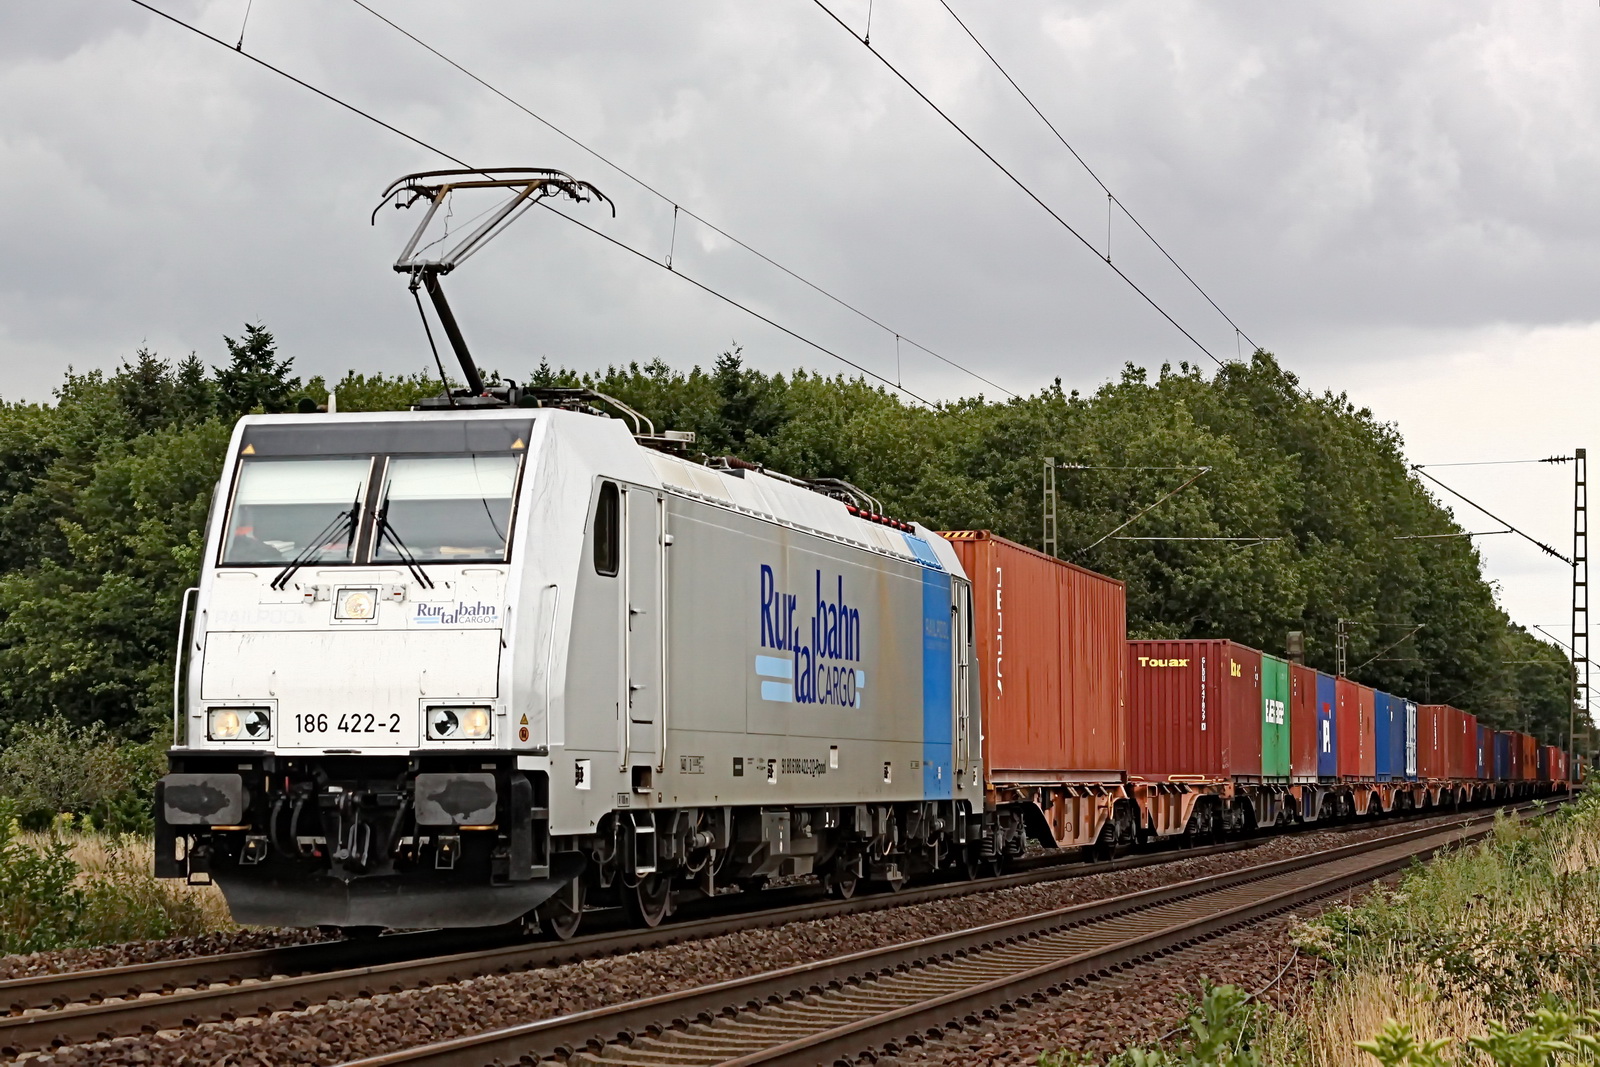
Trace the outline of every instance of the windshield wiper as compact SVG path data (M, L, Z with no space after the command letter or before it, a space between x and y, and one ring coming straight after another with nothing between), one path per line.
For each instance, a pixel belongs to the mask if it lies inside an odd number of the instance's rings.
M422 569L416 558L399 537L388 520L389 502L386 498L383 506L379 511L375 521L377 536L382 540L387 540L418 583L428 589L434 588L434 583Z
M360 507L359 492L350 508L341 511L290 560L270 584L270 588L281 591L296 572L320 556L330 536L342 525L346 527L346 545L353 544L356 530L356 522Z

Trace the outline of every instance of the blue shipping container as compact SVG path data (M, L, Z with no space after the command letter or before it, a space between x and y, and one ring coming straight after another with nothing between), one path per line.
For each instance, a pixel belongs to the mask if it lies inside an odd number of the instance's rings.
M1400 704L1399 700L1378 690L1374 695L1374 730L1375 778L1379 781L1390 780L1403 775L1403 765L1397 766L1394 756L1394 747L1392 740L1396 730L1394 713Z
M1512 763L1511 740L1509 733L1497 731L1493 737L1493 778L1500 781L1510 781L1512 776Z
M1487 736L1490 732L1487 727L1480 725L1476 729L1476 778L1483 779L1489 777L1490 768L1485 764L1488 753L1489 746Z
M1416 780L1418 768L1417 762L1418 706L1412 701L1404 700L1404 740L1403 757L1404 777L1409 780Z
M1337 725L1336 708L1337 702L1336 679L1319 671L1316 676L1316 702L1318 725L1318 748L1317 771L1319 777L1329 778L1337 776Z

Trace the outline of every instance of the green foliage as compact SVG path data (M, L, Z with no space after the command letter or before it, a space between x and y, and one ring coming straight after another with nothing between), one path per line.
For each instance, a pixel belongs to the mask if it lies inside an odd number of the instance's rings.
M1438 856L1426 866L1417 867L1392 891L1375 891L1354 907L1333 907L1299 928L1296 938L1302 949L1332 961L1343 974L1364 974L1374 969L1425 976L1434 996L1467 999L1507 1018L1539 1010L1550 990L1600 989L1600 947L1592 934L1600 925L1600 795L1586 793L1572 804L1526 824L1501 817L1492 835L1480 845Z
M114 834L151 832L152 826L151 796L162 765L161 753L155 745L130 743L116 736L101 722L78 728L57 717L38 724L17 724L0 753L0 794L15 804L15 816L26 829L46 830L63 814L77 818L81 825Z
M141 838L114 835L105 841L102 861L88 873L76 925L76 941L82 945L98 945L200 934L216 928L215 917L207 915L198 895L186 891L182 884L156 879L152 874L151 857Z
M301 380L287 376L293 359L278 357L274 336L261 325L246 324L243 339L224 338L231 361L216 373L217 399L224 416L239 416L258 409L269 414L289 411Z
M78 934L79 918L87 900L84 891L75 884L80 868L70 857L70 847L61 838L52 838L46 847L36 850L20 839L15 807L8 801L0 799L0 953L6 954L46 950L71 944Z
M1497 606L1469 539L1395 540L1398 535L1457 531L1453 519L1408 472L1397 431L1332 393L1313 398L1265 351L1207 378L1188 364L1150 374L1132 367L1088 397L1055 386L1003 403L975 397L932 408L913 407L868 382L805 372L772 375L750 368L736 345L703 368L677 372L659 360L586 374L542 364L519 380L542 385L589 385L647 414L658 427L694 431L706 455L732 454L801 477L841 477L880 498L890 513L943 529L986 528L1031 545L1040 543L1040 472L1046 455L1061 461L1059 525L1063 555L1127 583L1129 629L1138 636L1228 636L1276 652L1289 629L1305 631L1311 665L1332 669L1336 619L1351 620L1353 673L1363 682L1425 700L1457 703L1492 725L1527 728L1548 740L1562 739L1568 716L1569 666L1558 650L1513 626ZM332 391L340 411L401 410L441 390L432 371L300 381L264 326L248 323L214 373L193 353L174 367L143 347L113 375L68 373L52 404L0 403L0 726L60 717L141 739L163 729L170 708L172 652L179 599L198 574L205 516L236 415L326 404ZM1120 540L1104 536L1181 484L1203 465L1211 470L1128 527L1123 535L1166 540ZM1423 628L1390 652L1382 650L1417 623ZM1176 540L1206 537L1262 538L1253 542Z
M1481 1056L1464 1051L1452 1055L1448 1039L1419 1042L1410 1027L1390 1019L1372 1040L1357 1043L1357 1047L1369 1053L1384 1067L1460 1067L1486 1061L1499 1067L1552 1067L1559 1063L1594 1063L1600 1056L1600 1010L1577 1014L1551 1007L1541 1007L1528 1014L1523 1027L1512 1029L1498 1022L1489 1022L1486 1033L1468 1039L1468 1046Z
M61 825L41 840L29 841L22 837L15 804L0 798L0 955L199 934L215 927L216 917L207 915L199 897L180 886L153 878L148 846L135 837L69 838ZM74 845L88 842L101 853L99 860L87 869L72 856Z

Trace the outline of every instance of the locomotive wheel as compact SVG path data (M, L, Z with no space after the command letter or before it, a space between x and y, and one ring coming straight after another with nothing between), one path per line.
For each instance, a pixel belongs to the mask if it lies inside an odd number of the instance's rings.
M538 929L548 938L559 941L569 940L577 933L583 918L585 890L581 876L536 908Z
M672 892L671 879L662 875L653 873L641 876L637 887L623 887L624 905L635 924L651 928L657 927L671 913Z

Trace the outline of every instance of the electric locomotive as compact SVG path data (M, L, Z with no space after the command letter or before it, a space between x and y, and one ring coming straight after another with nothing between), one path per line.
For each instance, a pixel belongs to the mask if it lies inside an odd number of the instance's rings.
M171 770L159 787L158 874L214 878L238 922L347 928L479 926L535 918L554 934L571 935L587 903L626 906L641 923L659 923L683 896L813 872L843 895L864 881L895 885L918 872L981 861L982 792L968 585L951 546L930 530L878 516L867 496L839 483L813 486L731 461L705 465L668 453L665 437L586 410L605 397L527 396L548 406L244 417L237 426L212 510L200 583L187 599Z

